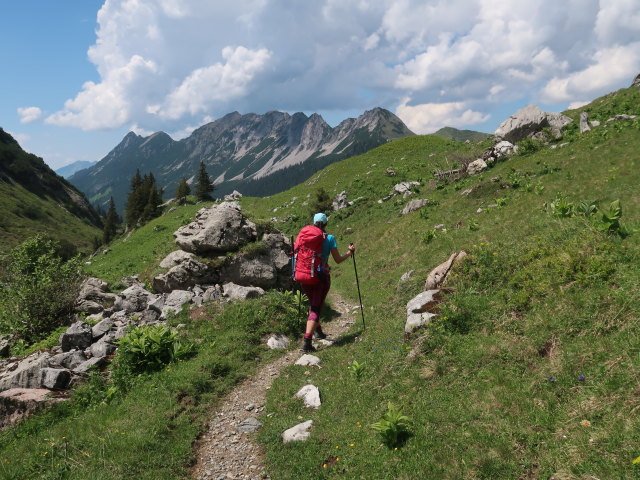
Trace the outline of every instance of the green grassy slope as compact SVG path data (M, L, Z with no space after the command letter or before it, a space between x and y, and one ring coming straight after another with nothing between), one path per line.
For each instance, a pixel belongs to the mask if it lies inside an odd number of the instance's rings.
M640 425L636 414L640 368L638 263L640 256L638 233L624 239L599 233L600 215L590 219L553 217L542 208L560 193L575 203L597 201L602 208L619 198L623 206L623 220L631 230L640 226L638 155L640 148L638 121L617 124L581 136L568 134L569 145L514 157L481 174L432 191L424 186L415 198L430 198L432 207L401 217L402 200L377 203L397 178L387 178L382 171L390 164L403 180L427 179L437 163L445 167L447 157L430 138L406 139L324 170L317 183L332 194L346 188L350 198L369 193L369 199L333 216L329 225L343 245L352 240L358 245L358 267L368 329L353 332L364 341L348 343L321 353L324 368L308 376L295 367L270 390L268 410L276 414L268 418L261 436L267 448L273 478L417 478L483 478L582 478L585 474L603 478L632 478L640 472L631 462L640 455ZM405 360L421 331L404 343L405 302L420 292L428 271L459 249L468 251L469 257L450 284L456 293L448 296L440 318L429 329L415 361ZM380 418L389 400L413 418L412 437L397 450L388 450L368 425ZM612 108L618 113L639 113L640 97L638 89L622 91L590 106L593 118L607 120ZM282 447L279 432L299 422L298 417L315 420L311 441ZM321 389L325 405L317 412L308 412L290 397L309 380ZM283 208L306 190L301 187L259 203L245 202L259 217L273 215L272 208ZM334 286L356 302L357 296L351 265L343 264L334 269ZM351 376L347 365L353 360L366 363L366 375L358 382ZM437 224L446 224L428 244L422 238ZM399 276L414 268L412 280L397 289ZM301 216L305 208L294 206L274 214L284 216L290 209Z
M640 455L640 422L636 413L640 398L640 287L637 274L640 261L640 232L624 237L602 233L601 215L563 217L551 215L549 206L561 195L574 204L596 202L601 209L620 198L623 210L622 221L631 232L640 229L639 120L620 122L580 136L572 126L554 150L544 145L531 154L515 155L479 175L448 183L431 183L434 172L455 167L462 159L475 158L487 145L467 145L433 136L417 136L391 142L366 154L333 164L289 191L261 199L243 198L243 208L256 221L278 220L277 226L292 235L311 218L310 203L318 186L333 195L346 189L350 200L363 197L352 206L330 216L329 230L336 235L342 252L350 240L357 244L357 263L366 319L365 331L359 318L346 340L320 353L323 369L289 368L271 387L261 434L272 479L318 478L389 479L442 478L636 478L640 467L631 462ZM141 383L132 396L88 412L33 420L0 436L1 461L26 457L30 469L6 465L7 478L23 478L26 473L41 472L36 478L81 478L79 465L91 467L91 478L115 478L127 466L146 472L139 478L180 478L187 475L188 447L196 436L205 411L232 382L251 371L249 364L257 353L254 334L247 356L233 349L246 340L246 326L257 318L269 318L268 310L258 316L251 306L228 313L207 312L215 332L183 315L174 321L187 323L188 335L208 341L220 335L221 346ZM171 233L192 218L199 206L187 205L112 243L110 254L94 258L89 271L116 284L124 276L141 272L148 281L165 254L175 249ZM454 272L438 321L404 339L405 305L421 291L428 272L460 249L469 256ZM386 447L369 425L380 419L389 400L411 417L410 437L395 449ZM604 121L615 113L640 113L640 89L624 89L568 114L575 118L586 108L593 119ZM407 201L397 197L378 203L400 181L421 181L414 198L429 198L429 205L417 213L399 214ZM84 434L54 462L34 460L43 455L49 438L59 439L72 424ZM358 297L351 260L333 268L333 287L355 305ZM302 420L314 419L310 441L282 446L279 433ZM324 405L317 411L306 410L292 395L310 381L320 388ZM220 377L225 389L207 383L215 359L236 354L242 360ZM136 418L145 407L158 413L141 429L119 427L117 418ZM162 452L154 457L106 455L95 438L108 438L108 452ZM195 410L180 404L181 390L192 396L203 388ZM358 380L348 368L354 359L366 366ZM81 443L88 443L92 460L82 457ZM401 274L415 270L408 283L398 284ZM101 424L105 424L93 433L87 425ZM155 434L144 444L144 430Z
M41 158L24 151L13 137L0 128L0 251L5 251L29 237L40 232L48 234L55 238L88 250L94 236L100 237L102 224L98 215L79 191L47 166Z

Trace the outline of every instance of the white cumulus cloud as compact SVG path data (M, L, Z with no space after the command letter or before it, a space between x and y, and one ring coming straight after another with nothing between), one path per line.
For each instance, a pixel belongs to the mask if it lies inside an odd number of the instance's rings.
M598 94L613 89L615 85L626 81L630 83L634 76L640 69L640 41L624 46L616 46L599 50L593 56L589 65L582 69L568 74L568 75L555 77L549 80L542 91L542 97L546 102L555 103L590 100Z
M165 108L159 111L160 115L175 119L182 117L187 112L192 115L207 111L217 102L224 100L228 101L243 96L256 74L265 69L271 56L270 52L265 49L253 51L241 46L236 48L225 47L222 52L224 63L219 62L209 66L197 69L190 74L175 90L168 95Z
M20 122L24 124L30 123L40 119L43 113L39 107L32 106L34 107L20 107L16 110L20 118Z
M405 97L394 113L415 133L424 134L432 133L441 128L447 126L457 127L466 126L482 123L488 120L489 116L468 108L464 102L434 103L421 104L412 106L408 104L410 99Z
M342 112L362 111L377 106L405 112L419 130L434 128L446 119L458 126L473 125L503 102L574 102L588 100L629 83L640 70L640 3L636 0L466 0L319 0L311 2L276 0L106 0L98 15L97 41L87 52L99 75L98 81L89 82L57 111L45 118L48 123L91 129L110 129L132 124L145 131L185 132L207 115L217 118L231 111L263 113L268 110Z

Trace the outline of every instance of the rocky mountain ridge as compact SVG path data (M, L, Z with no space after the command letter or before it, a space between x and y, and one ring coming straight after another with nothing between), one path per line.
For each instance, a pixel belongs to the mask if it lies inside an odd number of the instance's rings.
M186 139L175 141L165 132L157 132L145 138L131 132L106 156L94 166L73 175L70 180L96 203L102 203L113 196L119 209L123 208L129 188L128 181L137 170L153 173L158 183L170 196L182 177L192 182L201 161L206 164L208 172L215 181L217 197L238 189L243 194L261 196L278 192L302 181L319 169L335 161L359 154L394 139L414 134L393 113L376 107L357 118L346 119L333 129L319 114L306 115L300 112L291 115L285 112L271 111L263 115L231 113L198 128Z

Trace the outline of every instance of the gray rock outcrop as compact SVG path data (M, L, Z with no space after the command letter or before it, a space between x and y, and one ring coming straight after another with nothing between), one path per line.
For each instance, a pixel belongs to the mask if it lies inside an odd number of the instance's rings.
M116 298L117 295L107 292L108 284L98 278L92 277L86 279L81 286L76 302L75 309L80 312L85 312L89 314L93 314L98 313L111 306Z
M171 268L168 272L156 276L153 281L153 287L155 291L167 293L176 290L184 290L199 284L213 284L219 282L219 271L211 266L193 258L187 258L179 264Z
M92 340L95 341L102 337L114 327L114 321L108 318L102 320L95 325L91 328L92 334Z
M71 373L68 369L48 368L43 368L42 371L41 386L51 390L63 390L68 388L71 382Z
M580 115L579 125L580 131L581 134L585 133L591 130L588 119L588 113L584 110Z
M58 366L67 369L72 370L76 368L87 360L85 354L81 351L75 351L59 353L50 358L49 365L52 366Z
M471 175L475 175L481 172L487 168L488 166L486 162L482 159L476 159L467 166L467 174Z
M171 268L182 263L188 259L196 258L194 254L183 250L178 250L168 254L160 263L159 266L162 268Z
M494 134L497 142L506 140L514 144L524 139L533 137L541 132L545 128L549 127L553 136L559 137L563 127L572 122L572 119L559 113L553 113L545 112L535 105L530 105L519 110L499 125Z
M0 391L7 390L14 388L40 388L42 383L42 369L47 368L49 364L50 354L45 352L37 352L20 361L13 369L9 369L0 373Z
M162 313L161 317L164 319L170 314L174 314L180 312L182 309L183 305L190 302L194 296L194 294L192 291L184 290L173 290L165 299L164 305L162 309Z
M411 201L410 201L406 204L401 213L403 215L416 211L424 207L428 203L428 199L416 199Z
M245 300L253 298L257 298L261 296L265 293L263 289L259 287L251 287L243 286L228 282L223 285L223 295L231 299Z
M407 315L407 319L405 325L405 333L411 333L421 327L429 323L433 318L437 316L437 306L443 298L440 290L428 290L421 293L408 302L406 307Z
M304 441L308 439L310 435L309 431L313 424L313 420L308 420L297 425L287 430L282 433L282 437L283 443L287 443L295 441Z
M117 295L117 298L113 307L115 311L123 310L127 313L131 313L140 312L146 309L149 302L155 300L156 296L147 290L140 284L134 284Z
M316 356L309 354L303 354L295 363L295 365L304 366L319 366L320 362L320 358Z
M291 343L290 339L286 336L281 334L273 334L267 341L267 345L271 350L278 349L287 349Z
M256 239L257 235L257 226L242 214L240 205L235 202L224 202L198 211L195 221L178 229L174 234L175 240L182 250L198 254L233 251L247 243Z
M85 349L91 345L93 337L91 327L86 323L81 321L77 321L68 328L66 332L61 335L60 340L60 345L63 352L67 352L73 349Z
M640 74L638 74L635 78L631 85L631 87L640 87Z
M23 418L39 410L43 407L62 401L62 399L49 396L52 392L48 389L34 388L13 388L0 393L0 430L10 425L14 425Z
M337 211L348 207L351 205L349 201L348 203L347 196L347 191L343 191L338 194L337 194L332 203L332 207L334 211Z
M295 395L296 398L302 399L305 407L308 408L316 409L320 408L321 404L320 394L319 390L316 386L308 384L302 387Z
M424 290L433 290L441 287L445 282L454 263L460 260L466 256L466 252L462 251L461 252L453 253L447 261L434 268L429 274L425 283Z

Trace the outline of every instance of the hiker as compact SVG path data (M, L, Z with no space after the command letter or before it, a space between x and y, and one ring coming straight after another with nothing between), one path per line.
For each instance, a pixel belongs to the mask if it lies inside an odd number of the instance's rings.
M330 254L338 265L354 254L355 248L352 243L344 255L339 254L337 242L334 236L326 233L327 217L324 213L316 213L313 219L313 225L307 226L300 231L294 246L294 251L296 256L295 271L295 280L299 282L310 303L308 318L302 348L306 352L316 351L311 342L314 332L319 339L327 338L320 324L320 313L326 297L330 288L330 268L328 264Z

